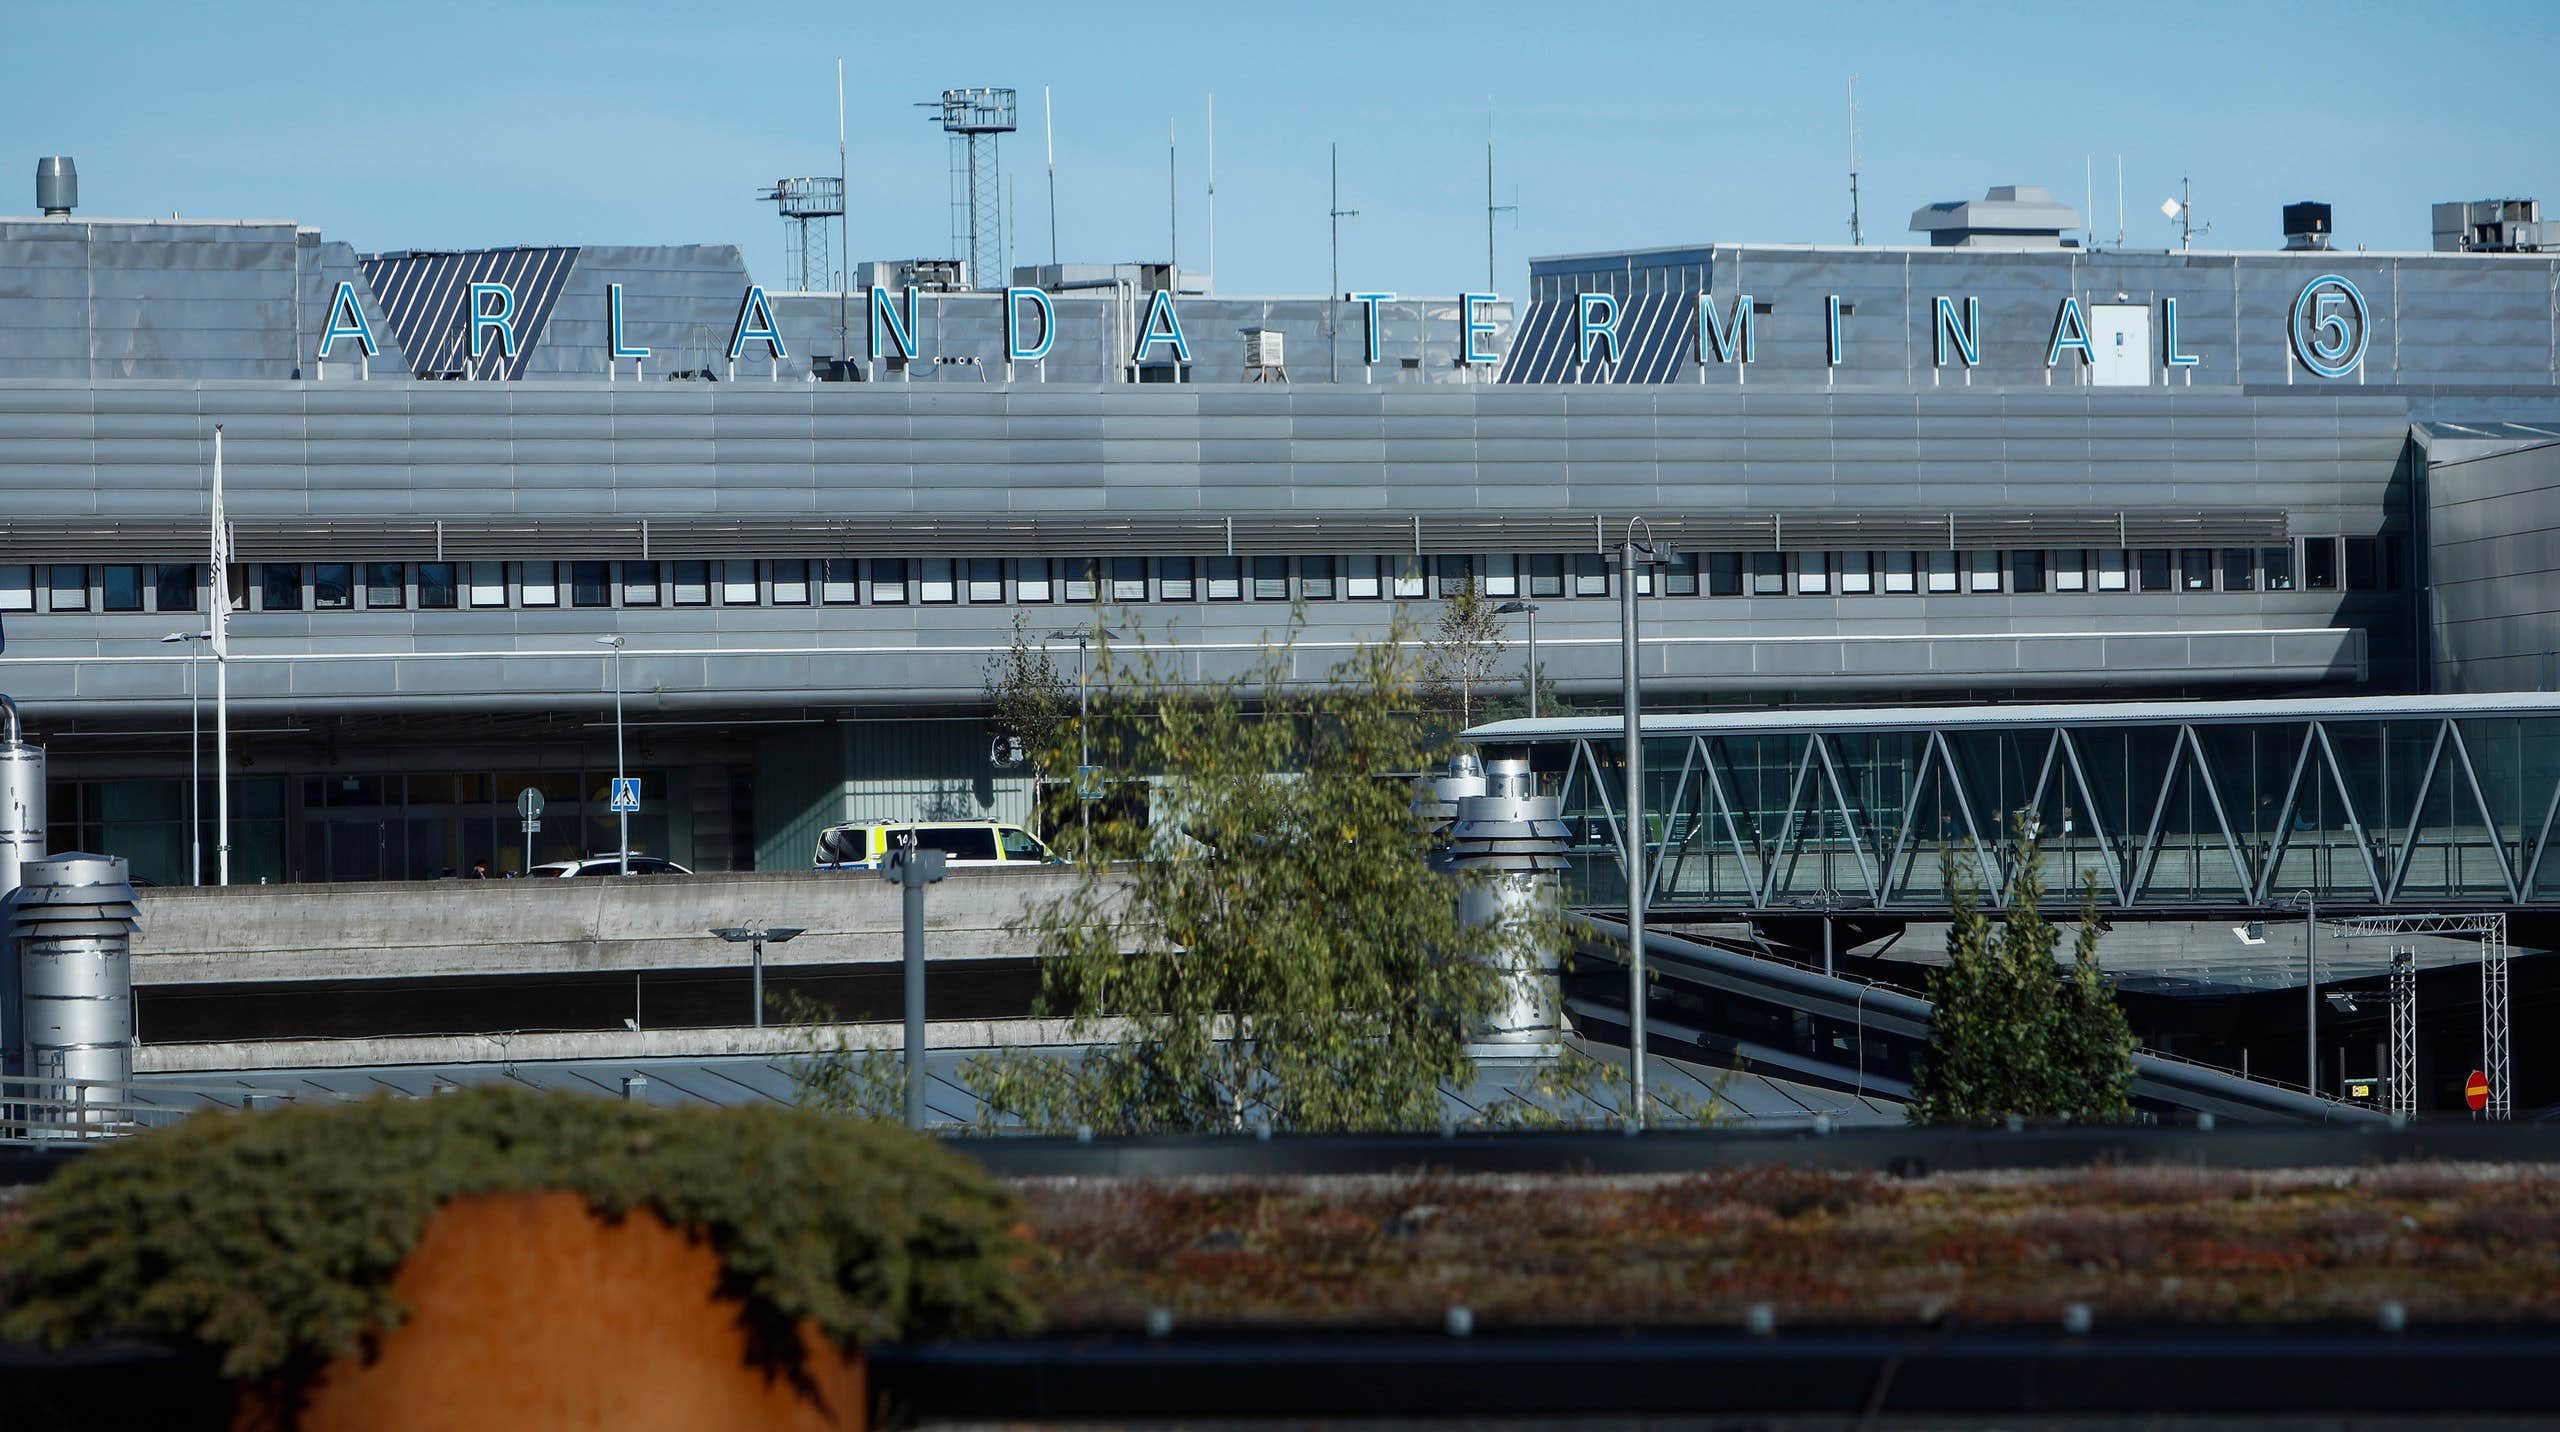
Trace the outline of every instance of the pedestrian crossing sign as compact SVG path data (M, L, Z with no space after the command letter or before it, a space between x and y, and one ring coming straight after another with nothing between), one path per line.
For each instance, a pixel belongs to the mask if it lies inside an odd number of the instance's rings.
M610 809L617 813L635 813L640 810L640 778L618 778L613 779Z

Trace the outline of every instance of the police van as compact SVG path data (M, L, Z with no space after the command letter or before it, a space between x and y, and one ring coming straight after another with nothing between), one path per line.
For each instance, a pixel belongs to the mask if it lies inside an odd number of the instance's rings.
M813 859L813 869L878 870L891 850L910 847L944 852L949 868L990 867L1025 869L1065 863L1036 837L1017 826L986 821L853 821L830 827L821 833Z

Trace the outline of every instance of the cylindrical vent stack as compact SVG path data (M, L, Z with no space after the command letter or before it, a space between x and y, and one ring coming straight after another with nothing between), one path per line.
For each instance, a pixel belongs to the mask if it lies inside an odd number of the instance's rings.
M48 217L67 217L78 204L78 187L76 166L69 155L39 158L36 177L36 201L39 211Z
M73 853L27 862L12 907L11 941L17 957L22 1002L24 1074L35 1079L126 1083L132 1074L131 936L138 923L136 896L124 858Z
M11 918L10 895L19 885L24 864L44 858L46 833L44 748L23 742L14 704L0 696L0 1075L21 1073L20 1046L23 1019L15 941L10 938Z
M1496 761L1486 779L1496 793L1460 798L1450 846L1453 867L1465 877L1460 892L1460 916L1479 935L1478 954L1500 972L1503 996L1479 1038L1490 1043L1513 1045L1552 1044L1561 1033L1558 931L1554 920L1561 871L1566 868L1567 833L1554 798L1534 795L1526 762Z

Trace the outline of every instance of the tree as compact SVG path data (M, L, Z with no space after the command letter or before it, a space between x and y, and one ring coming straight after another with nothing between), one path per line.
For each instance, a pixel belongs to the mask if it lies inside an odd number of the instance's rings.
M1019 739L1031 768L1034 805L1044 804L1044 773L1053 767L1062 738L1075 718L1076 694L1072 684L1063 677L1045 646L1035 644L1028 630L1027 614L1018 610L1014 613L1012 642L1007 649L989 655L984 676L986 698L993 709L990 723L998 735Z
M2084 884L2073 968L2066 985L2057 970L2058 929L2042 915L2042 859L2034 830L2023 812L2013 822L2014 859L2008 877L2006 918L1995 927L1973 890L1957 873L1952 851L1941 850L1941 862L1951 907L1947 966L1930 977L1931 1034L1914 1083L1913 1123L1982 1125L2011 1117L2104 1121L2129 1117L2134 1037L2096 962L2100 935L2094 883Z
M1479 583L1470 578L1442 603L1423 657L1423 690L1432 709L1455 716L1461 730L1473 724L1487 693L1503 681L1500 661L1507 647L1493 604L1483 593Z
M1357 648L1316 685L1292 681L1300 618L1243 678L1191 684L1143 650L1134 662L1102 650L1111 710L1095 719L1096 762L1125 775L1153 776L1152 826L1124 814L1098 815L1077 888L1031 914L1021 928L1047 953L1042 1008L1068 1015L1078 1033L1110 1040L1077 1059L1024 1056L974 1061L967 1076L990 1105L1038 1127L1132 1133L1273 1127L1284 1131L1437 1126L1441 1085L1469 1077L1468 1036L1495 1004L1497 981L1488 963L1466 957L1484 938L1461 925L1451 878L1426 866L1428 836L1412 815L1410 778L1440 755L1437 740L1416 721L1417 666L1402 622L1382 642Z

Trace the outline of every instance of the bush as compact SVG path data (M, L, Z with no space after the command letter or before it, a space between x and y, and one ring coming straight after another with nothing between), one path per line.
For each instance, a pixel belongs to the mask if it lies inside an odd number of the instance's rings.
M404 1318L390 1284L430 1217L448 1200L493 1192L569 1190L610 1220L643 1207L713 1243L725 1268L725 1289L759 1319L810 1320L842 1344L1018 1331L1034 1321L1013 1269L1028 1247L1014 1235L1015 1203L971 1164L902 1129L781 1108L659 1110L593 1097L490 1088L425 1099L297 1106L256 1113L208 1113L88 1155L45 1185L0 1253L0 1335L56 1345L121 1332L198 1344L219 1354L225 1375L257 1378L354 1352Z

